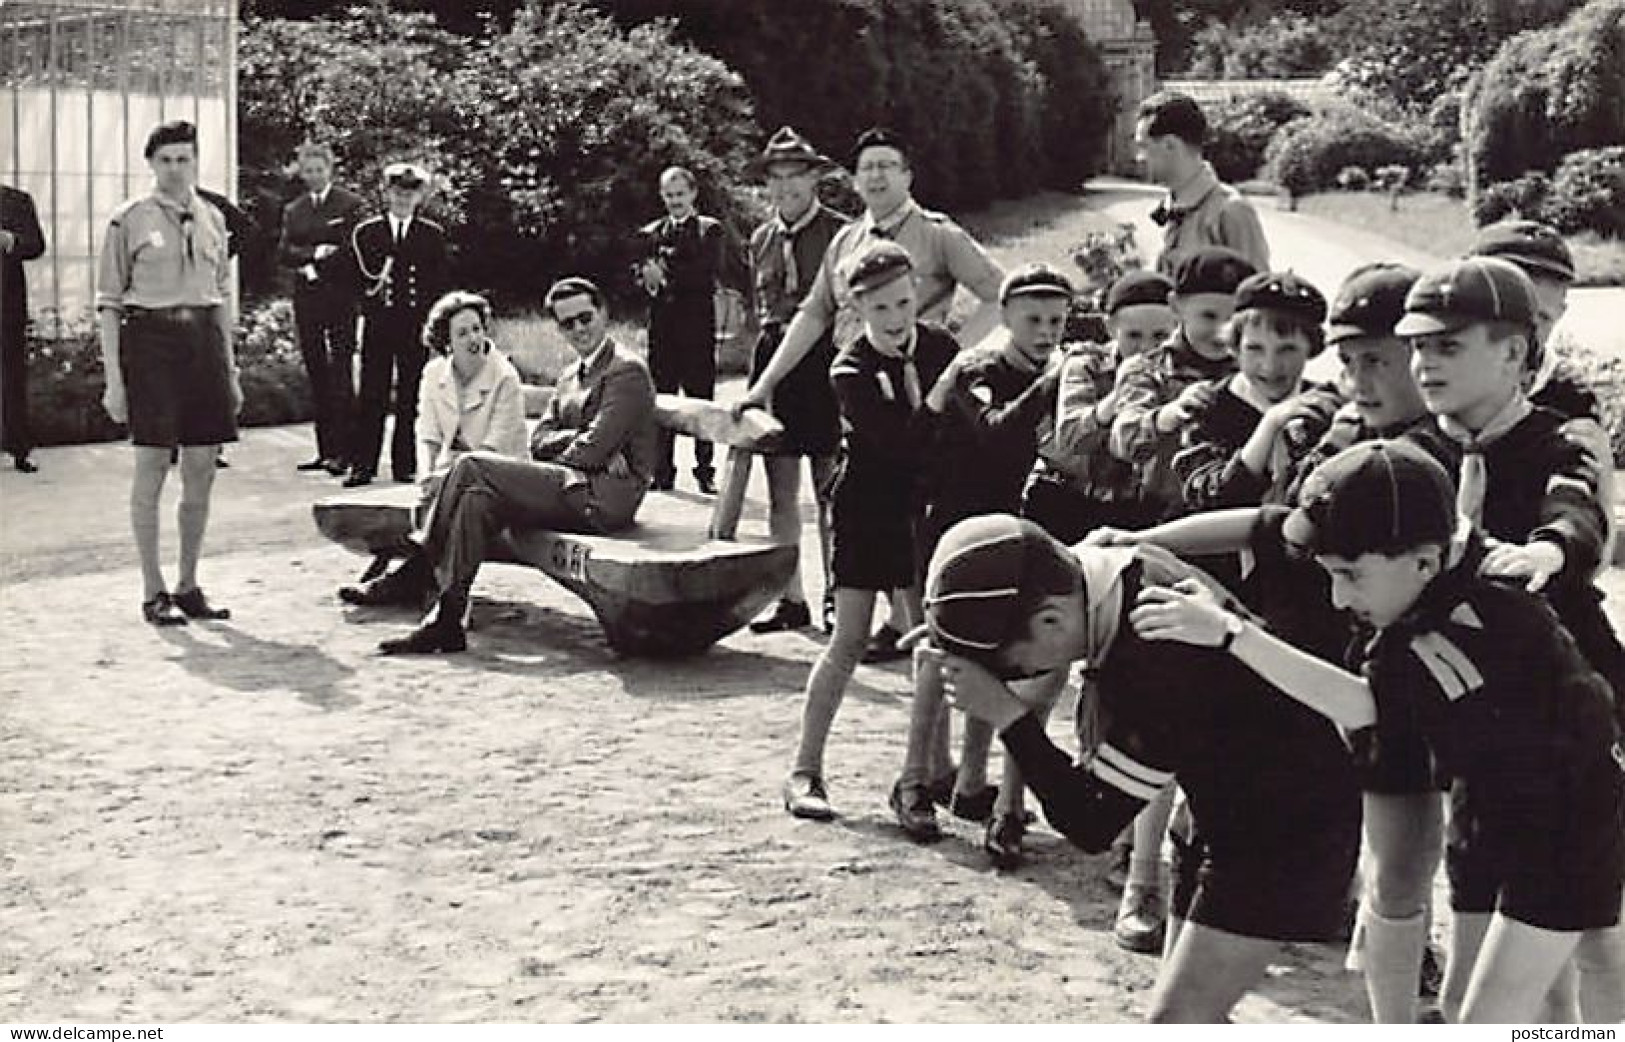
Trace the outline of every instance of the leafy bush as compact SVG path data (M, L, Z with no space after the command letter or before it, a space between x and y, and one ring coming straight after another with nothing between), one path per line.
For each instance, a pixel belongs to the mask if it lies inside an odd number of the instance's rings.
M28 341L30 418L36 439L41 446L115 440L123 436L123 430L108 418L100 405L105 383L98 332L88 321L74 324L67 338ZM238 420L244 427L302 422L311 416L307 381L296 345L291 304L284 300L245 311L239 321L234 338L245 404Z
M1559 331L1547 346L1559 357L1558 365L1590 387L1599 401L1602 423L1609 436L1615 467L1625 467L1625 360L1602 353Z
M1463 198L1466 193L1465 176L1460 163L1452 160L1434 165L1425 176L1424 187L1427 191L1440 193L1455 198Z
M1618 145L1625 136L1625 32L1625 0L1592 0L1560 26L1523 34L1506 42L1488 63L1472 77L1464 97L1468 128L1464 143L1470 188L1474 193L1532 170L1551 174L1563 156L1576 151Z
M1230 97L1205 109L1209 124L1209 136L1204 151L1221 180L1234 184L1253 178L1262 166L1268 145L1281 128L1311 115L1310 109L1297 99L1278 91L1262 90Z
M1351 166L1339 171L1336 177L1336 184L1339 189L1346 191L1364 191L1370 188L1371 182L1370 174L1364 168Z
M1352 107L1335 106L1285 127L1271 142L1266 152L1265 176L1295 196L1335 187L1339 173L1350 166L1370 170L1393 165L1417 167L1423 151L1412 132L1396 125L1385 123Z
M1588 231L1625 240L1625 145L1608 148L1578 151L1563 158L1551 180L1551 193L1542 211L1542 219L1566 234Z
M1289 14L1272 16L1263 22L1237 28L1218 22L1211 23L1198 32L1192 42L1192 56L1187 75L1196 78L1261 80L1319 76L1332 65L1338 48L1322 20Z
M1470 198L1469 203L1474 221L1481 227L1513 216L1539 220L1551 191L1551 181L1545 174L1537 172L1489 186Z

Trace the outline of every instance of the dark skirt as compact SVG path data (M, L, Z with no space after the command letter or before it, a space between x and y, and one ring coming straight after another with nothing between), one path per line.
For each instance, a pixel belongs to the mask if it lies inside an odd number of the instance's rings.
M183 319L164 311L129 311L122 320L120 336L120 367L126 389L130 435L133 444L152 447L207 446L237 441L238 433L220 327L206 309L194 309Z

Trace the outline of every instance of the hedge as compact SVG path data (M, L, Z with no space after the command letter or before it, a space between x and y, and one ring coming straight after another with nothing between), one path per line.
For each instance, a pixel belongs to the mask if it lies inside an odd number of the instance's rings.
M1255 178L1263 166L1267 148L1275 136L1283 127L1311 115L1310 107L1283 92L1263 90L1235 96L1206 107L1209 135L1204 151L1221 179L1232 184Z
M1267 148L1264 176L1295 196L1338 187L1337 178L1346 168L1357 167L1372 172L1385 167L1400 166L1416 170L1424 162L1426 150L1413 131L1385 122L1350 106L1336 106L1288 125L1276 135Z

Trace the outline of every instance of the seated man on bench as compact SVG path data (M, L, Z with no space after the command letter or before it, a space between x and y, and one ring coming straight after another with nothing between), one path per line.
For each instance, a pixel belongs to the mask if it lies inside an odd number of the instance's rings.
M383 654L421 654L465 651L464 624L472 582L492 540L509 527L606 534L628 528L651 481L656 434L654 385L643 360L608 337L605 299L596 284L573 276L552 285L544 305L580 358L559 376L553 398L530 438L531 463L475 451L459 459L447 474L415 540L434 569L438 600L420 626L405 637L381 642Z

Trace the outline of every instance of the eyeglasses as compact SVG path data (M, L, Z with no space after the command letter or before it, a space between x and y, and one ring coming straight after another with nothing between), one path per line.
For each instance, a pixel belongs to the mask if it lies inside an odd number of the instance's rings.
M596 311L590 310L569 316L557 317L556 321L561 328L567 331L575 329L588 327L593 321L596 316Z
M904 169L904 163L896 160L879 160L862 164L857 167L855 172L860 175L879 172L889 173Z

